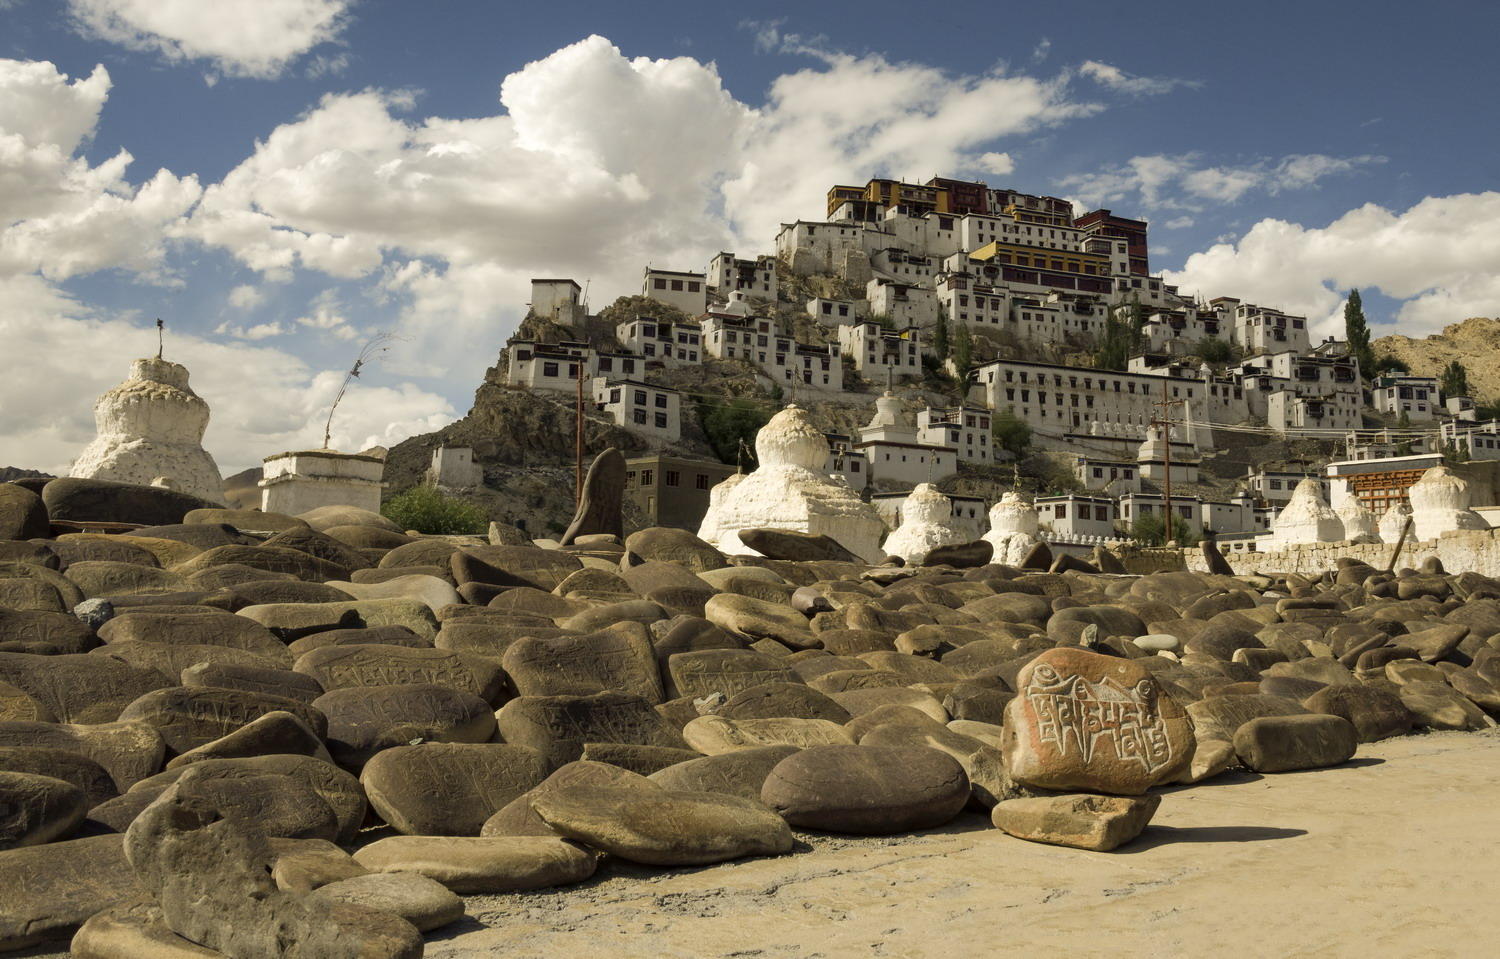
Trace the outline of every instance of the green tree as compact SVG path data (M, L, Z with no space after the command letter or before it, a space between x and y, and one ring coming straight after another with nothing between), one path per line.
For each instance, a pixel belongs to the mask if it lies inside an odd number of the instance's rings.
M932 343L932 352L940 360L947 360L951 354L951 348L948 312L944 310L939 312L938 320L934 332Z
M1007 406L1005 409L996 413L992 420L992 437L996 447L1009 451L1018 461L1026 456L1030 448L1032 436L1032 428L1015 414L1013 406Z
M1145 546L1164 546L1168 541L1165 531L1166 527L1162 514L1153 512L1139 515L1130 526L1130 538ZM1172 529L1172 539L1180 546L1194 546L1200 539L1192 530L1186 520L1174 514L1170 518Z
M1116 304L1107 311L1105 329L1095 353L1094 364L1096 368L1120 371L1126 370L1129 357L1139 351L1142 342L1145 313L1136 294L1129 303Z
M484 534L488 531L489 518L481 509L461 499L446 495L431 486L414 486L386 500L381 507L381 513L405 530L413 530L426 534L450 535L455 534Z
M1350 289L1344 309L1346 338L1351 355L1356 359L1365 378L1373 378L1375 367L1375 360L1372 349L1369 329L1362 307L1362 299L1358 289Z
M960 320L956 325L952 335L952 358L960 383L967 384L973 363L973 341L972 334L968 325L965 321Z
M1397 357L1387 354L1375 358L1370 372L1366 375L1371 379L1387 373L1411 373L1409 365Z
M1459 360L1454 359L1445 366L1440 376L1440 390L1445 397L1458 396L1471 396L1470 387L1465 366Z
M1197 356L1204 361L1211 364L1228 363L1233 357L1233 348L1227 341L1214 337L1208 337L1199 341L1194 351Z
M721 462L728 464L738 464L742 442L753 460L754 436L770 417L768 412L747 399L735 398L728 401L705 400L697 404L698 417L710 446Z

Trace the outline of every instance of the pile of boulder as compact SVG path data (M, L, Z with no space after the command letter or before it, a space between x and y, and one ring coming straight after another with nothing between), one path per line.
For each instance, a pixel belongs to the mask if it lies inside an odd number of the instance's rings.
M464 897L575 884L618 862L672 868L793 852L797 831L879 836L941 827L968 811L988 815L997 836L1107 851L1138 837L1168 791L1241 768L1267 774L1345 763L1361 744L1417 730L1480 730L1500 714L1500 581L1429 565L1390 573L1348 561L1320 577L1165 572L1138 577L1032 548L1021 567L934 549L925 565L865 565L827 538L776 529L742 533L762 556L728 556L683 529L651 528L623 536L572 530L566 547L496 527L488 538L417 536L365 510L330 506L298 516L221 509L174 490L79 478L0 485L0 951L69 938L75 956L420 956L425 933L463 917Z

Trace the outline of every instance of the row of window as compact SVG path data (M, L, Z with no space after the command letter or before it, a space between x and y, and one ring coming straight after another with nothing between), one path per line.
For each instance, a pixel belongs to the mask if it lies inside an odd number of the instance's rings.
M654 485L655 473L654 469L644 469L638 472L633 470L627 472L627 486L635 486L648 487ZM664 470L664 486L678 488L681 484L681 472L674 470ZM709 490L711 485L709 475L699 473L694 476L694 488L701 491Z
M662 278L652 278L652 288L656 290L670 290L676 292L683 292L686 285L686 291L696 293L702 290L702 281L667 280Z

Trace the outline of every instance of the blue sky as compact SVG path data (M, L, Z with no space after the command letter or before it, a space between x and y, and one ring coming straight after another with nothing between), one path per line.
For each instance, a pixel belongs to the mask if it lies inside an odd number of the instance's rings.
M1254 299L1327 322L1348 286L1360 286L1380 332L1430 333L1467 316L1500 314L1500 135L1495 7L1470 3L948 4L941 13L896 3L721 5L256 0L0 0L0 148L0 253L1 333L27 373L1 386L0 463L60 469L92 433L91 400L150 345L149 319L161 314L216 416L206 442L228 471L283 448L319 440L320 409L365 337L385 329L403 337L350 399L337 439L346 446L393 442L458 416L523 310L529 275L570 275L590 282L595 307L635 287L643 263L699 269L716 250L770 251L778 221L819 216L826 185L873 176L964 175L1151 220L1153 266L1187 289Z

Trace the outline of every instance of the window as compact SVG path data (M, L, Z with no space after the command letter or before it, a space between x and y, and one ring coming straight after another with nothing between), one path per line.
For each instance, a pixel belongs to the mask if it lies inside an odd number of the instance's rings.
M669 487L675 487L679 486L680 478L680 472L670 470L665 472L665 485Z
M543 377L557 377L559 373L559 364L555 362L547 362L543 364Z
M704 474L698 474L695 478L695 488L698 490L709 490L709 477Z
M683 281L679 280L675 280L671 281L671 291L683 291Z
M668 398L666 394L656 394L655 399L655 406L659 408L667 408L668 404Z
M642 390L635 390L633 393L633 401L636 406L645 406L647 402L646 393Z
M666 289L666 280L658 278L653 280L653 289L662 290Z
M612 371L612 361L610 358L602 357L598 361L598 368L600 372L608 372Z
M701 289L701 284L697 281L689 281L688 286L688 292L699 292Z
M660 429L664 429L668 428L668 417L666 413L660 412L655 414L654 420L656 428Z
M646 469L641 471L641 482L643 486L650 486L654 484L654 470L650 469Z
M646 412L642 409L634 409L632 415L632 421L638 425L646 425Z

